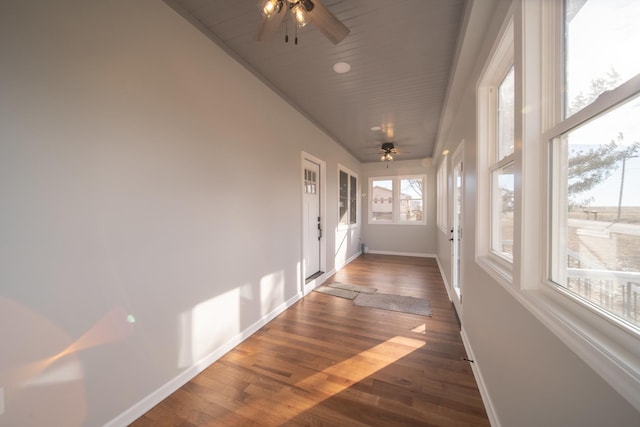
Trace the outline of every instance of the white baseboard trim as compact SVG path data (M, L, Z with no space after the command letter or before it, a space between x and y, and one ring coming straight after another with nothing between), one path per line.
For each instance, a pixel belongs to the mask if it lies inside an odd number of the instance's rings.
M332 276L361 255L361 252L357 252L349 258L342 264L336 264L335 268L329 271L324 273L316 278L308 284L310 286L305 286L306 291L305 292L305 296L314 289L319 286L327 280L327 278Z
M353 261L361 255L361 252L358 251L344 262L345 263L340 264L336 264L335 268L333 271L333 273L328 275L328 277L340 270Z
M441 276L445 286L445 289L447 293L449 300L449 301L453 301L453 297L452 291L447 280L447 276L445 275L441 264L438 256L434 257L436 258L437 263Z
M328 272L325 272L315 278L308 283L305 284L304 289L304 296L308 295L311 291L326 281L326 278L331 276L331 275L335 273L335 270L332 270Z
M123 427L128 425L147 412L167 397L173 393L200 373L223 356L252 335L261 328L302 298L303 294L299 292L268 314L217 349L175 377L104 425L104 427Z
M499 420L488 391L480 370L479 363L474 354L467 336L463 327L460 333L468 358L474 362L470 364L477 384L491 425L493 427L501 427L501 424Z
M298 293L275 309L270 313L261 319L198 362L191 366L147 396L104 425L104 427L123 427L128 425L147 412L163 400L203 371L223 356L252 335L257 331L291 306L303 297L302 291ZM326 278L330 277L360 256L361 252L357 252L347 260L344 264L340 265L316 278L314 288L324 282Z
M387 255L402 256L418 257L433 258L437 258L436 254L419 253L403 252L384 251L372 250L367 250L366 253L375 254Z

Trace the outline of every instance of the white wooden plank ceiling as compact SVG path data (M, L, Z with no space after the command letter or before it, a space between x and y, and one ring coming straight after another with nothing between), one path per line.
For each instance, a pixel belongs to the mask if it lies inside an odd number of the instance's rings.
M289 25L289 43L285 43L285 24L270 42L255 40L262 17L256 0L165 0L168 4L241 62L362 162L380 162L379 148L382 142L393 141L398 151L396 160L432 157L441 113L446 95L466 0L319 0L350 29L350 34L336 46L310 24L298 31L298 46L293 43L293 25ZM339 61L350 63L352 69L346 74L336 74L332 66Z

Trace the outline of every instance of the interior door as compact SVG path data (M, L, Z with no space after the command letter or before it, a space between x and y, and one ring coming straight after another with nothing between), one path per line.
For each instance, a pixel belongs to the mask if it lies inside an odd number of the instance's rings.
M452 160L453 166L453 171L452 175L453 181L453 226L451 230L452 256L452 285L454 296L454 302L459 316L461 315L462 295L463 291L462 280L462 261L463 257L462 244L463 238L464 186L463 154L460 148L454 155Z
M322 233L320 211L320 165L319 165L305 158L303 168L304 172L303 177L303 228L304 274L305 279L308 280L316 276L321 272L320 263Z

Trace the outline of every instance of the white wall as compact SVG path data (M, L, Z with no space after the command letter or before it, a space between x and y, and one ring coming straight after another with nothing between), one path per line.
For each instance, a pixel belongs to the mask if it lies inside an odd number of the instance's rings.
M362 189L366 196L362 198L362 237L369 251L424 256L434 255L437 251L436 236L436 170L432 164L432 158L417 160L396 160L389 162L366 163L362 165ZM411 175L414 174L427 174L426 225L368 224L369 195L368 183L369 177Z
M465 71L469 74L454 83L463 87L459 100L452 100L446 113L452 117L451 122L440 134L440 149L448 148L452 154L460 141L465 140L465 201L462 323L480 375L481 385L486 388L492 412L496 417L496 425L509 426L552 426L575 427L612 425L619 426L640 426L640 414L577 356L494 280L475 262L476 207L476 110L475 85L480 75L480 68L485 62L510 2L498 0L492 4L484 0L473 2L474 13L469 22L465 43L482 40L482 44L468 53L476 54L475 67ZM438 232L438 254L450 284L450 251L447 233ZM483 26L477 24L485 18Z
M210 361L243 334L300 296L301 225L300 154L303 150L327 162L327 204L337 206L337 162L359 172L358 162L163 3L151 0L94 2L44 1L0 2L0 347L0 384L6 394L6 413L0 416L1 425L103 425L144 399L153 404L156 389L166 393L200 369L199 360ZM336 233L327 233L327 270L332 270L336 262ZM337 226L337 208L327 210L327 226L333 230ZM338 256L337 263L357 253L357 242ZM135 410L118 419L123 423Z

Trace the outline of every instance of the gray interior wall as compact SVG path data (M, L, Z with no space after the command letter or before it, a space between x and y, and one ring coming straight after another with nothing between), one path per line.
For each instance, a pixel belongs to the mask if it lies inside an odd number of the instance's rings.
M0 387L4 387L6 413L0 417L1 425L102 425L188 371L252 327L299 297L301 250L301 154L303 150L327 162L327 203L337 207L337 162L360 173L358 162L162 2L150 0L93 2L41 1L0 3L0 201ZM348 250L336 256L336 233L327 233L327 270L358 252L358 242L349 242ZM328 210L327 229L337 229L337 208Z
M475 27L473 17L465 41L483 40L482 45L472 53L477 55L475 67L463 81L456 82L465 88L459 101L449 113L453 118L450 125L441 135L443 149L448 148L452 154L460 142L465 140L465 184L463 289L462 324L500 426L553 426L574 427L611 425L622 426L640 426L640 414L633 407L517 301L475 262L476 204L476 114L475 86L508 7L508 1L499 1L492 5L483 1L474 1L476 6L480 4L483 10L476 10L478 16L493 6L493 21L484 21L487 25ZM438 256L443 265L450 266L450 250L446 233L439 232ZM450 284L450 268L443 268Z
M366 163L362 165L362 187L365 194L362 198L362 232L363 240L370 251L402 254L427 255L434 255L437 249L436 234L436 172L432 164L432 158L417 160L396 160L389 162ZM414 174L427 174L426 217L426 225L368 224L369 197L368 180L373 177L409 175Z

